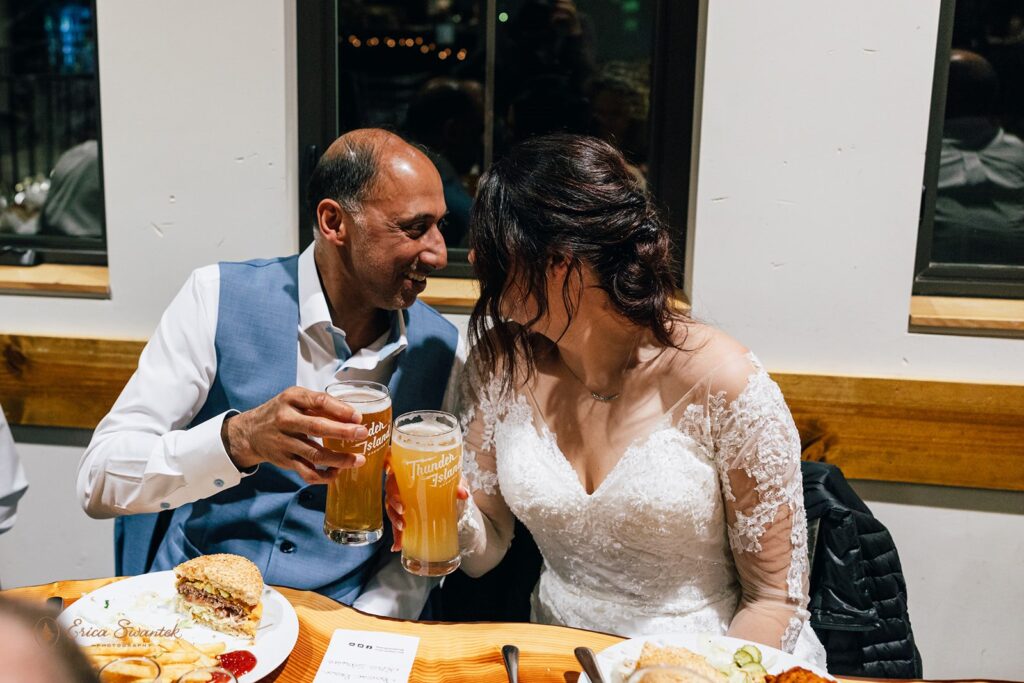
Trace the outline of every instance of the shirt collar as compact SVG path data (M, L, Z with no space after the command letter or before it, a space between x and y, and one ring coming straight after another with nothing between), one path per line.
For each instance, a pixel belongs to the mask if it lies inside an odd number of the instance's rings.
M333 326L326 297L323 291L315 262L314 253L315 244L311 244L300 254L298 268L299 328L304 332L308 332L313 328L319 326L326 328L334 338L336 356L351 366L370 368L380 362L404 350L408 344L407 340L405 316L403 311L390 311L391 326L387 333L353 356L345 343L337 338L344 339L344 330Z
M300 330L307 331L315 325L324 323L331 324L329 308L319 278L314 257L314 250L315 244L311 244L300 254L298 266L299 326Z

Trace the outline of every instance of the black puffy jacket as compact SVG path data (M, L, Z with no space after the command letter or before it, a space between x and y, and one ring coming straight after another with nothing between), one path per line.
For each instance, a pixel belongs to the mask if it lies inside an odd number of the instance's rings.
M801 464L811 558L810 603L811 624L826 650L828 670L831 674L883 678L919 678L923 677L921 657L915 644L908 612L906 586L897 552L891 536L851 488L836 466L806 461Z

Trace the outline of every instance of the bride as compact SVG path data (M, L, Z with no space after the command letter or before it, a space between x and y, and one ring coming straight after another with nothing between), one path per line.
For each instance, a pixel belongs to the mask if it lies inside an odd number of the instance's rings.
M482 294L469 322L474 348L468 367L464 406L464 473L470 493L460 524L463 571L477 577L496 567L508 549L517 517L530 530L543 556L543 570L532 597L533 621L631 635L682 631L725 634L782 648L823 667L825 652L807 622L808 556L800 470L800 440L780 391L754 355L724 333L681 314L674 305L670 239L650 199L615 148L591 137L556 135L527 141L494 165L482 181L472 215L472 247ZM388 506L400 548L401 504L394 487L389 485Z

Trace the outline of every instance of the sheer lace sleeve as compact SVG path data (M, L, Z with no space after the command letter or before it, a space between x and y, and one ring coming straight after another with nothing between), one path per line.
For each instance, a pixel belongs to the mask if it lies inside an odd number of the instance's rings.
M807 615L808 568L806 518L803 502L799 435L780 390L753 355L748 353L740 362L730 362L715 372L709 393L709 410L726 510L729 540L742 587L742 600L729 628L729 635L757 641L792 652Z
M501 402L494 377L483 377L477 368L477 363L471 358L464 371L460 396L460 417L463 427L463 472L471 493L460 518L459 529L460 546L462 550L462 569L470 576L480 576L494 568L504 556L511 542L514 530L514 517L501 495L498 481L494 430L501 413Z

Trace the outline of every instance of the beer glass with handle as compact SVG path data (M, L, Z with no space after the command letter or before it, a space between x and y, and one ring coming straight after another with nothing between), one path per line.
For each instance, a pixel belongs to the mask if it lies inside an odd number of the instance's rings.
M461 477L462 443L461 429L456 416L438 411L417 411L403 414L395 421L390 462L404 510L404 521L402 547L402 564L409 573L424 576L444 576L458 568L460 561L457 524L458 520L456 492Z
M324 532L331 540L344 545L367 545L380 539L383 534L383 519L382 504L384 468L391 441L392 413L391 398L387 387L379 383L353 380L334 383L325 388L328 394L350 405L361 414L368 436L363 441L348 441L330 438L323 438L323 446L338 452L364 455L365 463L360 467L340 470L333 482L328 485L324 525Z

